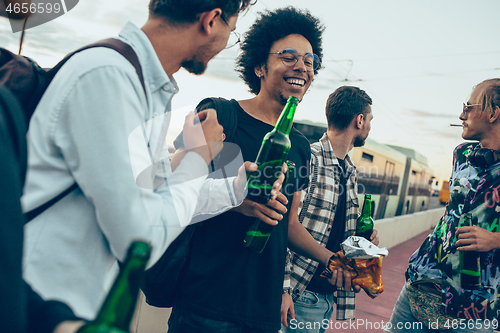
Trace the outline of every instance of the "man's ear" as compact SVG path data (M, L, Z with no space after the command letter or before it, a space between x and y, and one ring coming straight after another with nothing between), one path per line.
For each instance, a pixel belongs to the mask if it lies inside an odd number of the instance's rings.
M200 15L199 21L203 30L204 30L206 34L211 34L212 30L213 30L214 26L220 22L220 17L222 13L222 11L220 8L216 8L210 11L206 12L205 12Z
M364 121L365 121L363 112L362 114L358 114L354 119L356 128L358 129L362 129L363 127Z
M489 123L495 123L500 117L500 107L498 106L496 106L492 111L490 115Z
M265 70L264 71L264 66L258 66L260 67L255 67L254 70L256 76L260 78L263 76L264 76Z

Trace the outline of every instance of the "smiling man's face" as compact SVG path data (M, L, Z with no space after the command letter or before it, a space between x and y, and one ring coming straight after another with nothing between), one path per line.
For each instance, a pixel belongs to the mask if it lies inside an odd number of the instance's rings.
M291 34L273 43L269 54L267 64L262 70L263 77L261 79L261 92L265 92L271 96L273 96L281 101L284 106L290 95L301 100L310 86L314 76L314 71L309 71L304 63L302 56L308 53L313 53L312 47L308 40L301 35L295 34ZM279 54L274 54L282 51L287 48L291 48L296 50L299 55L298 61L292 66L288 66L283 63Z

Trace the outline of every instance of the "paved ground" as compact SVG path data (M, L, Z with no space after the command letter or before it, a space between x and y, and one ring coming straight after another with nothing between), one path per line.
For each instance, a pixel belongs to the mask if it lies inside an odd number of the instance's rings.
M404 274L410 256L421 244L430 231L429 230L401 244L389 249L389 255L384 259L383 263L382 276L384 284L384 292L375 299L369 298L363 291L358 294L356 298L356 320L352 322L347 321L331 322L332 329L328 329L326 333L332 333L337 331L362 333L366 332L375 333L382 333L382 324L387 322L391 315L393 307L405 281ZM143 299L143 294L141 297L131 332L138 333L162 333L166 332L166 322L170 313L170 309L161 309L148 306Z
M442 208L444 212L445 205L440 203L438 197L436 196L431 196L430 198L429 205L428 209L431 210L431 209Z
M429 230L401 244L389 249L389 255L383 260L382 271L382 277L384 284L384 292L375 299L369 298L363 291L358 294L356 298L356 320L352 321L342 321L336 322L334 319L326 333L332 333L337 331L362 333L366 332L375 333L382 333L382 324L389 321L393 307L405 282L404 273L407 267L409 257L422 243L431 230Z

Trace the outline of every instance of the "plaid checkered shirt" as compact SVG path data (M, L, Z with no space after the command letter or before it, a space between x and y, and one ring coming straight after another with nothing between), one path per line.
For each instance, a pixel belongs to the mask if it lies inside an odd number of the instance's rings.
M299 220L319 244L326 247L330 234L332 224L335 217L335 213L341 191L339 183L341 169L326 133L319 141L311 145L310 185L306 190L302 191L299 212ZM288 251L284 285L284 290L288 289L295 302L307 287L318 267L318 262L292 252ZM358 210L359 205L357 195L357 174L356 169L350 157L346 156L345 161L346 168L345 172L346 184L346 223L343 240L355 233L356 222L359 215ZM355 305L355 292L336 290L335 295L335 302L337 306L336 320L354 319ZM306 210L302 212L304 204Z

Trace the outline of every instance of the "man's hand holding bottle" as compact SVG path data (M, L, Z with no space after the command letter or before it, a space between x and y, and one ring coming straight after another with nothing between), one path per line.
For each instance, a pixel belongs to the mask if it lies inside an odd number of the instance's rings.
M246 199L238 206L232 209L233 210L245 215L255 217L270 225L277 225L287 211L286 205L289 203L286 197L281 191L283 182L285 179L285 173L287 172L288 166L284 162L282 171L283 171L273 185L273 190L271 190L271 197L267 205L262 204ZM239 198L246 195L245 187L247 180L246 173L256 171L258 166L254 163L247 162L239 169L238 176L234 182L234 188Z

